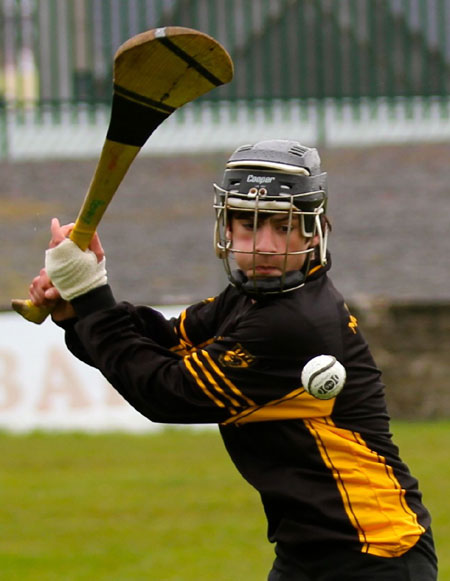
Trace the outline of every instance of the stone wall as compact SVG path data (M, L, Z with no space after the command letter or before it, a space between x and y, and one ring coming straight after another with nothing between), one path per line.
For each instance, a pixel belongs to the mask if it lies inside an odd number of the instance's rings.
M349 306L359 320L360 328L368 341L378 366L382 369L389 409L392 417L410 419L430 419L450 417L450 304L395 304L380 301Z

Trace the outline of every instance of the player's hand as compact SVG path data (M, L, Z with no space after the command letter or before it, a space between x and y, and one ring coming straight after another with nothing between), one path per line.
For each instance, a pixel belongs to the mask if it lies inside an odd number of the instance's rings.
M53 320L58 321L74 317L75 313L70 303L62 299L59 292L52 284L44 268L40 272L32 281L29 288L29 297L33 304L39 307L46 307L51 309Z
M54 248L62 242L68 237L73 229L75 223L71 223L64 225L60 225L58 218L53 218L51 222L51 239L49 243L49 248ZM100 262L104 259L105 255L99 236L96 231L88 248L95 253L98 262Z
M95 234L88 249L83 251L68 236L74 225L61 226L58 219L54 218L51 224L51 237L49 248L46 252L45 263L46 272L64 300L70 301L96 288L107 284L107 276L104 252L99 237Z
M74 223L64 225L60 225L58 218L53 218L51 221L51 238L49 244L49 248L53 248L62 242L65 238L69 236L74 227Z

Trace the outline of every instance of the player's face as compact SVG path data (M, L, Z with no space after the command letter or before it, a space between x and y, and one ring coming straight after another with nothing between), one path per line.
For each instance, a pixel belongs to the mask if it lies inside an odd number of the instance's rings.
M287 272L301 269L306 259L307 254L287 254L304 251L311 246L311 239L306 239L301 233L297 216L293 218L291 226L287 214L271 214L261 215L255 229L253 212L243 213L232 217L231 224L228 234L231 240L231 250L238 268L244 272L248 278L278 277Z

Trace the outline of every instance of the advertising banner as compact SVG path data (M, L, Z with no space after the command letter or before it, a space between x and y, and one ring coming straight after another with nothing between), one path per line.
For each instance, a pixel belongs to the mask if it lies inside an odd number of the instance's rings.
M109 431L115 430L134 431L150 431L160 427L140 415L115 391L98 371L77 360L65 347L63 331L49 320L38 326L27 322L15 313L0 313L0 430L24 432L37 429L52 430ZM183 307L160 308L166 317L177 316Z

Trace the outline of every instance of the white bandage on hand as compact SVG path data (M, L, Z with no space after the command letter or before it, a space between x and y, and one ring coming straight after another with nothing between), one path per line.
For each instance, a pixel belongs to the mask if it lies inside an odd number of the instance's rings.
M66 239L57 246L46 251L45 262L45 266L47 273L53 284L57 288L62 298L69 301L98 287L107 284L107 274L105 266L105 258L99 263L95 254L90 250L83 251L73 242L69 239Z

